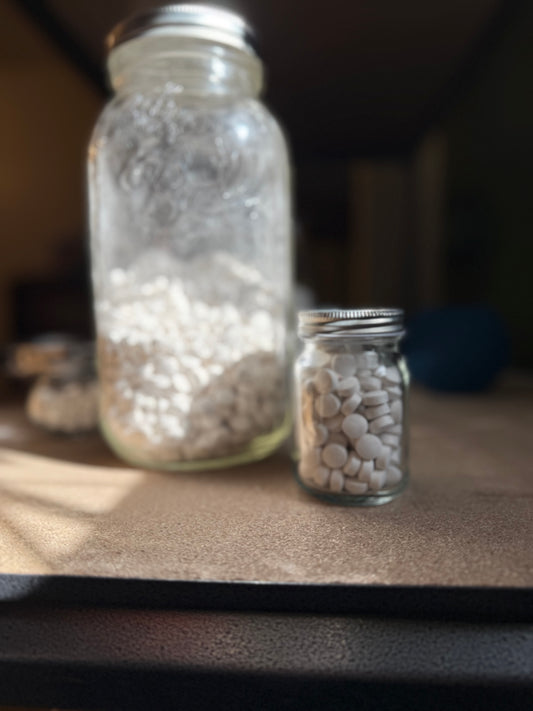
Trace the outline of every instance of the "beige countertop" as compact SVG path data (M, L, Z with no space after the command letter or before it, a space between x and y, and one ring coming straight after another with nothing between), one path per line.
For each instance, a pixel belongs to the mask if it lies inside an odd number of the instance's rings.
M160 473L133 469L115 459L97 434L67 438L49 435L28 424L20 405L0 405L0 574L44 574L172 580L198 580L405 585L440 585L533 587L533 379L513 377L487 393L478 395L438 395L415 389L411 399L411 481L406 491L394 502L375 508L344 508L322 503L300 490L292 477L289 458L282 453L253 465L212 472Z

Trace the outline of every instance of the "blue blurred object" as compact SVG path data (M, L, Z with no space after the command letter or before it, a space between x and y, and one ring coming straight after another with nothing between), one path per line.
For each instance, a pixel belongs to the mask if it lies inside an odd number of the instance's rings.
M488 307L478 306L464 306L443 308L421 312L410 320L403 349L413 378L427 387L444 391L479 391L489 386L509 361L510 349L507 329L498 314Z

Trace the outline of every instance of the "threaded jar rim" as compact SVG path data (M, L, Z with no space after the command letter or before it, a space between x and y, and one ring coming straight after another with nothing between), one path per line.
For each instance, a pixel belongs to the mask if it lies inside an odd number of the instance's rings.
M160 36L191 37L215 41L243 50L251 54L256 54L254 33L246 21L238 14L225 8L201 4L171 4L138 12L117 24L107 36L106 46L109 53L118 46L133 39L150 34L156 34Z
M325 336L366 335L387 335L401 337L404 332L404 310L400 308L373 308L344 309L322 309L299 311L298 316L298 335L303 338L319 335Z

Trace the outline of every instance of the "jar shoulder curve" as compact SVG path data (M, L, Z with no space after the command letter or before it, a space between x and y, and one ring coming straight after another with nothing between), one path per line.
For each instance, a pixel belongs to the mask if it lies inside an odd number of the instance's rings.
M250 102L253 108L262 119L270 134L271 140L279 145L280 149L284 154L288 161L290 157L289 141L285 129L274 113L270 110L268 106L259 99L251 99Z
M221 137L232 136L232 142L243 143L261 141L276 149L280 156L288 158L288 143L284 132L277 119L261 100L251 97L242 97L231 100L218 98L198 99L158 91L141 93L135 92L116 95L105 105L96 122L89 143L90 154L105 145L111 148L115 143L122 144L126 139L161 136L169 144L176 142L181 137L191 135L199 138L213 133Z
M113 95L105 104L97 117L91 132L88 143L89 161L94 155L102 140L106 138L113 128L114 123L119 121L122 107L122 101L117 95Z

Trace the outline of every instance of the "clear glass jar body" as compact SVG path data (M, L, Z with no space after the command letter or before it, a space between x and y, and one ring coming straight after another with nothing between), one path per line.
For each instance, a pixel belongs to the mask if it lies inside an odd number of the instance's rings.
M288 383L292 273L291 214L288 157L284 138L274 118L256 98L261 85L261 66L257 58L244 51L197 39L145 36L118 46L109 57L110 74L116 93L96 124L89 151L89 194L92 270L97 333L101 425L106 438L119 455L137 465L168 469L185 469L223 466L266 456L281 443L290 429Z
M398 345L399 336L363 336L355 334L335 337L319 336L305 338L304 348L295 366L296 428L296 477L301 486L310 493L330 502L351 505L375 505L391 501L406 486L408 475L408 432L407 409L409 374Z

